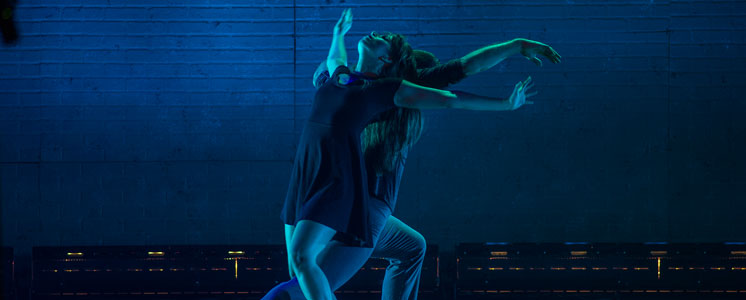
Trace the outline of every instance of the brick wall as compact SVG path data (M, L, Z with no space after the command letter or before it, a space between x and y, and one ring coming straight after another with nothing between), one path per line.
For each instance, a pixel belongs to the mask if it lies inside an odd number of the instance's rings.
M431 51L444 62L486 45L522 36L552 45L563 57L563 64L538 67L518 56L460 83L452 88L506 97L515 83L531 74L539 92L533 104L512 112L426 111L426 132L411 154L403 180L396 215L447 251L460 241L709 241L746 240L744 215L746 184L746 142L745 100L746 34L745 1L343 1L165 1L119 0L97 1L25 0L17 6L16 17L21 43L0 49L0 196L2 200L2 243L15 247L19 260L28 259L32 245L204 244L219 243L283 243L279 216L298 137L310 109L312 72L328 51L331 29L344 7L353 7L354 24L346 40L350 63L357 61L356 41L372 30L404 33L415 48Z

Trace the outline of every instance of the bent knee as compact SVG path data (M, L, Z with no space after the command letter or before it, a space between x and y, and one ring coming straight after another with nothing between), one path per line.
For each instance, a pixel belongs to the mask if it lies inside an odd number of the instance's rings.
M417 245L418 252L418 256L424 257L427 249L426 239L423 237L422 238L418 240Z
M410 252L412 259L419 260L425 259L424 258L427 248L425 237L418 233L411 236L411 245Z
M309 251L302 249L291 249L290 257L292 262L295 269L304 270L308 268L311 264L315 264L315 256Z

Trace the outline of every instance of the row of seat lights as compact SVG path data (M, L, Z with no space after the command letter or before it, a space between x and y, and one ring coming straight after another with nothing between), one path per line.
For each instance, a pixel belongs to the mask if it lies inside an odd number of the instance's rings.
M505 251L492 251L489 253L493 256L507 256L509 252ZM570 251L570 254L574 256L584 256L588 254L588 252L586 251ZM650 251L650 255L656 256L667 255L669 251ZM746 255L746 251L730 251L731 256L732 255Z
M746 290L681 290L677 289L673 290L665 289L656 290L658 289L634 290L630 290L625 290L459 290L459 292L486 293L579 293L618 293L616 292L625 293L700 293L746 293Z
M83 269L83 271L88 272L96 272L100 271L113 272L113 269ZM244 270L256 271L263 270L274 270L270 267L264 268L260 268L256 267L254 268L248 267ZM133 268L129 268L125 270L128 272L141 272L146 269ZM150 268L146 271L155 272L161 272L167 270L162 268ZM210 268L209 271L228 271L228 268ZM78 269L64 269L61 271L68 272L78 272L82 270ZM168 271L185 271L185 268L169 268ZM55 269L46 269L41 272L58 272L61 270ZM207 268L200 268L199 271L207 271Z
M39 295L53 296L57 295L68 296L101 295L169 295L167 294L176 295L192 295L197 294L201 295L212 294L264 294L268 291L199 291L195 292L191 291L170 291L148 292L138 292L132 291L134 292L47 292L35 293ZM334 294L380 294L381 290L336 290Z
M96 272L100 271L113 272L113 269L83 269L83 271L88 272ZM253 271L266 270L270 271L274 269L270 267L264 268L252 268L248 267L243 269ZM166 270L161 268L149 268L148 271L154 272L161 272ZM377 271L380 270L386 270L386 267L371 267L366 269ZM139 272L144 271L144 269L130 268L125 271L132 272ZM185 271L185 268L169 268L168 271ZM211 268L210 271L227 271L227 268ZM78 272L82 270L78 269L63 269L63 271L68 272ZM55 269L46 269L41 272L58 272L61 270ZM204 268L198 269L202 271L207 271L208 269ZM360 268L364 270L367 268Z
M149 251L147 252L149 256L164 256L165 254L164 252L160 251ZM85 254L81 252L67 252L67 256L72 257L81 257ZM229 256L230 255L244 255L246 251L228 251Z
M624 267L613 267L612 270L628 270L632 269L637 270L649 270L649 267L636 267L632 268ZM503 270L506 268L500 267L491 267L487 268L477 267L468 267L467 270L480 270L484 269L489 270ZM546 268L537 267L537 268L529 267L531 268L519 267L509 267L506 269L513 270L523 270L527 269L534 270L545 270ZM710 267L709 270L727 270L727 267ZM571 267L570 270L587 270L587 267ZM688 270L705 270L705 267L689 267ZM563 267L551 267L550 270L565 270L569 268ZM683 270L687 268L681 267L668 267L669 270ZM607 270L610 268L602 267L593 267L590 269L597 270ZM730 270L746 270L746 267L731 267Z
M493 251L489 253L493 256L507 256L508 252L506 251ZM582 256L587 255L587 251L570 251L570 254L574 256ZM165 253L161 251L149 251L148 254L150 256L164 256ZM84 253L80 252L68 252L66 256L75 257L82 257ZM650 254L658 256L661 255L667 255L669 251L650 251ZM228 255L243 255L246 253L243 251L228 251ZM746 251L730 251L730 255L746 255Z

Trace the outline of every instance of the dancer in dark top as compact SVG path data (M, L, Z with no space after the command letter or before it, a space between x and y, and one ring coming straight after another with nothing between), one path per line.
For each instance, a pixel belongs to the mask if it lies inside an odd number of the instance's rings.
M424 237L418 232L392 215L394 209L407 152L403 149L400 161L394 170L378 175L375 168L366 167L368 174L368 185L372 198L381 201L370 201L370 210L373 216L370 222L375 247L364 247L350 246L338 235L333 238L322 251L317 259L319 266L327 277L331 290L335 291L352 277L370 257L379 257L389 260L389 265L386 270L382 288L381 299L417 299L421 270L425 255L426 245ZM415 50L413 52L418 70L418 82L431 87L444 87L450 84L454 84L466 77L463 66L460 59L454 59L443 65L439 64L437 58L427 51ZM291 279L274 287L262 300L296 299L301 300L305 299L297 279L291 269L290 274ZM330 77L324 61L314 73L313 87L319 88ZM376 123L367 126L363 134L364 138L377 128ZM392 110L410 110L409 108L398 108ZM369 145L363 151L374 148ZM408 127L401 130L410 131ZM417 130L413 134L420 135ZM368 159L365 164L369 165Z
M360 59L355 73L346 68L346 58L342 38L351 23L351 15L348 9L335 27L335 36L327 63L330 69L335 70L331 78L320 87L316 95L310 117L302 135L283 212L283 219L286 225L286 236L290 236L288 245L290 262L303 292L307 299L332 299L329 283L316 262L316 257L336 232L362 246L371 246L375 241L371 239L371 228L368 217L368 206L373 204L368 197L367 174L361 153L359 135L366 124L381 120L381 113L399 107L414 109L429 108L458 108L478 110L512 110L521 106L525 101L530 78L517 84L511 97L503 101L462 92L451 92L423 87L403 79L417 80L411 57L411 49L399 34L382 37L372 35L365 38L358 44Z
M383 202L371 201L371 211L386 221L380 229L381 223L372 219L371 223L380 225L371 226L375 243L374 248L348 246L336 236L319 255L318 260L319 266L327 277L332 291L336 290L349 280L366 262L371 257L389 260L389 265L386 269L381 290L381 299L417 299L421 271L426 251L426 240L420 233L392 215L398 195L399 186L407 154L411 144L401 150L401 158L394 170L378 175L367 160L368 184L372 198ZM506 55L516 51L510 46L516 40L501 44L489 46L479 49L460 59L453 59L442 65L432 53L421 50L413 50L418 73L417 81L426 86L434 88L444 88L461 80L466 77L465 71L477 66L484 70L484 65L492 66L503 60ZM277 285L262 300L294 299L299 300L306 299L292 270L290 274L291 279ZM314 73L312 84L318 89L329 78L326 62L322 62ZM411 130L404 124L398 124L402 131L419 136L418 130ZM363 136L364 141L377 126L369 124L364 131ZM364 147L364 157L367 150L372 148ZM393 110L409 110L398 107ZM377 204L386 202L386 206ZM528 41L535 44L539 42Z

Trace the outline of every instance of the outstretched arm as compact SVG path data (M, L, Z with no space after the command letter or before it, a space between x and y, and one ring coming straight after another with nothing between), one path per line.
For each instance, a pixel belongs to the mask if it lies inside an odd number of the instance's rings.
M539 42L521 38L517 38L503 43L487 46L474 51L461 58L464 69L464 73L469 76L488 69L499 63L505 59L515 54L519 53L539 66L542 65L541 60L535 56L542 55L549 59L552 63L559 63L561 56L549 46Z
M327 59L327 66L330 73L333 73L339 65L347 66L347 58L344 41L344 36L350 28L352 23L352 15L351 10L349 8L343 11L342 15L335 26L333 32L333 38Z
M537 92L526 94L526 91L533 86L530 75L527 79L516 84L510 97L506 99L483 96L461 91L449 91L425 87L402 79L402 81L394 96L394 101L395 105L402 107L421 109L456 108L459 109L500 111L510 110L514 110L526 103L525 99L536 94Z

